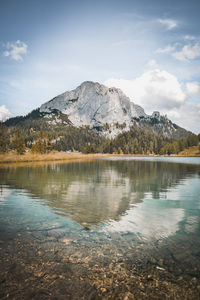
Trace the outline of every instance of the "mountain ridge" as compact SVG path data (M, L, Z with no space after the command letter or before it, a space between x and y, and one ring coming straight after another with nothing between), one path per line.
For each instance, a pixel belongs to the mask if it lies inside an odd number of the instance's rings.
M39 112L49 115L55 111L58 111L67 116L72 125L76 127L85 126L89 126L90 128L95 130L100 134L104 135L109 138L113 138L122 132L131 130L129 129L134 126L137 127L141 125L146 128L144 122L151 124L153 119L154 124L160 124L160 128L165 124L166 129L161 132L167 137L171 137L176 134L177 128L182 128L173 123L165 117L161 116L158 111L154 111L151 115L147 115L142 107L134 103L119 89L114 87L110 88L97 82L85 81L74 90L65 92L42 104L39 109ZM158 129L154 126L155 132L159 134ZM178 133L176 137L181 137ZM184 132L187 136L187 131Z
M161 116L158 111L154 111L151 115L147 115L142 107L134 103L118 88L109 88L97 82L85 81L74 90L65 92L44 103L40 107L23 117L19 117L11 118L4 123L7 127L15 126L26 127L27 131L29 130L36 131L42 128L49 132L53 130L69 131L71 127L78 128L87 128L106 138L112 139L116 137L120 134L132 130L140 130L141 132L147 130L166 138L173 139L187 137L190 132L173 123L165 116Z
M85 125L90 126L90 128L99 128L106 124L112 125L116 123L122 124L126 123L128 129L133 118L148 117L145 113L143 108L131 102L129 98L119 89L115 88L109 88L96 82L89 81L85 81L79 86L74 90L61 94L40 106L40 112L45 113L49 113L56 109L64 114L66 114L73 125L77 127Z

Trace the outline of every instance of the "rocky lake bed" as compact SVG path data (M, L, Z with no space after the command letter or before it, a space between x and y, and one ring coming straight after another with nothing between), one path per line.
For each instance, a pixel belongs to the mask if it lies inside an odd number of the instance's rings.
M46 166L9 168L1 168L0 253L1 264L0 277L0 299L200 299L200 280L199 195L199 164L192 161L176 162L157 161L152 158L148 160L134 159L123 160L106 158L94 161Z

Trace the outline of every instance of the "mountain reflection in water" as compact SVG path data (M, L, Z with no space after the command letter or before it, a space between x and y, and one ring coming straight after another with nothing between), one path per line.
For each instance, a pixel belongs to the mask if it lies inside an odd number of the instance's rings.
M1 168L1 185L13 188L18 190L22 190L31 197L43 200L43 204L49 206L57 213L68 216L79 223L92 225L104 224L104 230L109 231L130 232L134 232L143 237L149 239L166 237L174 233L178 230L178 223L186 217L184 211L185 205L189 204L183 199L188 193L188 196L196 192L196 197L199 198L198 189L198 182L194 179L199 177L199 165L195 165L153 161L141 161L137 160L125 161L95 160L97 161L65 164L59 164L29 167L5 168ZM196 220L194 217L188 216L192 220ZM191 232L191 229L191 224L187 226ZM184 190L185 185L188 187Z
M0 167L0 257L1 265L0 280L1 284L0 295L1 299L101 299L199 299L200 285L200 166L200 158L175 159L171 158L115 158L91 161L62 164L52 163L40 166Z

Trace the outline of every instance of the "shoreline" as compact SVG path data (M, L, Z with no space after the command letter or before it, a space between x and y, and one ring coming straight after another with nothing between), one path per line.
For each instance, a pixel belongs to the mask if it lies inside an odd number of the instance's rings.
M67 153L63 152L52 152L48 154L33 154L29 152L22 155L19 155L15 153L10 152L5 154L0 154L0 166L11 164L33 163L39 163L62 162L86 160L94 159L98 158L115 156L120 157L154 157L200 157L200 153L199 155L182 155L184 154L176 155L159 155L137 154L119 154L99 153L95 153L85 154L78 152Z
M108 156L107 154L85 154L77 152L68 153L62 152L52 152L48 154L38 154L26 153L22 155L18 155L14 153L0 154L0 166L10 165L14 164L15 165L20 165L30 163L38 163L36 164L46 163L57 162L55 163L62 162L67 162L85 160L96 159L94 158Z

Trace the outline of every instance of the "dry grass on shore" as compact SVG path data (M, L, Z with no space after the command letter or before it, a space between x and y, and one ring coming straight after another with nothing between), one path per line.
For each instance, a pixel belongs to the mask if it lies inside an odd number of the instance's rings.
M7 152L9 153L0 154L0 165L8 164L25 163L30 163L35 162L33 163L55 162L62 162L82 160L87 160L96 158L100 157L117 156L121 157L122 156L149 156L147 155L142 155L120 154L103 154L99 153L95 154L85 154L78 152L73 152L69 153L63 152L53 151L48 154L33 154L32 152L28 152L22 155L15 154L17 153L15 152ZM194 146L184 150L177 155L175 156L179 156L184 157L182 156L191 157L196 157L200 156L200 152L198 146ZM155 156L153 155L148 155L151 156Z
M188 148L187 148L180 152L179 152L178 156L182 156L193 157L199 157L200 155L200 153L199 146L193 146Z
M68 153L62 152L54 151L48 154L34 154L30 152L26 153L22 155L19 155L14 152L4 153L6 154L0 154L0 164L5 163L11 163L32 162L38 162L59 161L68 161L86 159L90 159L98 157L106 156L106 154L84 154L77 152Z

